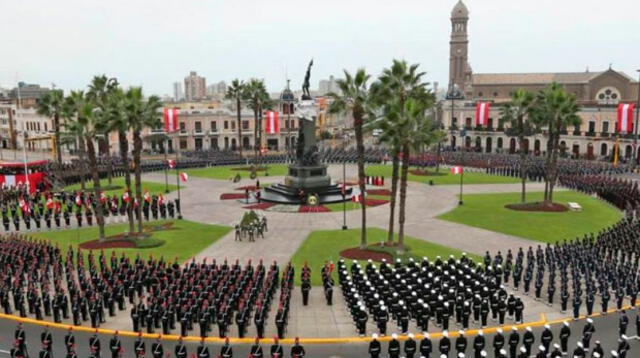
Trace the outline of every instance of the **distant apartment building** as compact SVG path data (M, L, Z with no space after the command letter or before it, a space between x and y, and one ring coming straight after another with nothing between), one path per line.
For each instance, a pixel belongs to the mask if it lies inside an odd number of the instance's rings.
M184 82L184 98L188 101L197 101L206 99L207 96L206 89L207 91L206 80L204 77L198 76L195 71L191 71L189 76L185 77Z
M182 84L181 82L174 82L173 85L173 100L176 101L180 101L184 99L184 93L183 89Z

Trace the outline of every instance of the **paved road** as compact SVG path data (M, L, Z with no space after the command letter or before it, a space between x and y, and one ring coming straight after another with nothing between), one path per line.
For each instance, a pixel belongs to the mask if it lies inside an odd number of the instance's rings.
M308 357L367 357L367 343L349 343L347 344L305 345ZM594 323L597 330L591 344L600 339L606 352L618 347L614 337L617 330L617 315L613 314L604 318L595 318ZM0 356L7 356L12 343L15 326L14 322L6 321L0 327ZM30 348L29 352L32 357L36 356L40 348L39 336L44 328L26 324L25 329L27 333L27 342ZM78 357L86 357L89 353L88 347L89 333L75 332ZM54 342L54 357L64 357L66 352L62 344L65 331L52 330ZM577 340L582 331L584 321L571 322L572 334L569 345L571 351L575 348ZM234 357L248 357L250 344L234 344ZM134 338L121 337L124 349L124 357L133 357L132 353ZM640 357L640 343L633 339L630 340L631 350L627 357ZM109 357L108 343L111 336L101 336L102 357ZM219 353L220 344L207 343L213 358ZM166 352L171 352L173 357L174 341L164 341L163 345ZM194 353L198 343L189 341L188 346L189 354ZM540 328L535 328L536 340L534 348L539 345ZM560 325L553 325L552 330L557 341ZM493 334L486 334L487 346L491 347ZM630 337L635 335L635 328L632 324L627 332ZM145 339L148 352L154 339ZM467 351L467 357L473 357L470 345ZM286 357L290 357L289 352L289 346L285 346ZM492 349L488 349L488 357L494 357ZM271 342L263 343L263 349L267 349ZM633 323L635 317L635 313L630 313L630 318ZM387 349L387 343L383 343L383 350ZM437 341L433 342L437 345Z

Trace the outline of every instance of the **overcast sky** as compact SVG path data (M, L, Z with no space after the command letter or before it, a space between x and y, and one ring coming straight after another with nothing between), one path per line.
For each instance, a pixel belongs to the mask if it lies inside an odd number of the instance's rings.
M319 1L297 0L125 0L96 1L92 0L0 0L3 15L0 24L0 87L14 87L17 78L22 81L69 89L83 88L96 73L116 76L123 85L143 85L146 93L172 94L172 82L181 81L191 69L206 77L208 84L222 80L264 78L270 91L280 91L285 85L286 72L292 80L292 86L299 89L309 58L315 59L310 87L316 88L319 80L332 74L341 75L343 68L352 71L362 66L375 76L396 57L419 63L430 82L437 81L445 87L448 77L448 44L450 33L450 12L457 0L327 0ZM640 0L466 0L470 13L470 62L474 72L562 72L606 69L611 62L614 68L637 78L636 68L640 68Z

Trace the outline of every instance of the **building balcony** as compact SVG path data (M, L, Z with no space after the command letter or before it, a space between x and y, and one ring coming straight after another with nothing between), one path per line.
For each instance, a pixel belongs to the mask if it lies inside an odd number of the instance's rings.
M574 136L581 136L582 134L582 132L580 131L573 131L572 134Z
M189 132L186 130L180 130L179 132L179 136L189 136Z
M211 135L218 135L219 133L220 132L216 129L212 129L206 132L208 133L206 134Z
M597 133L593 132L589 131L591 132L587 132L586 131L585 136L590 137L594 137L597 135L595 134Z
M204 131L200 129L201 130L194 129L193 131L193 135L196 136L204 136L205 134L205 132Z
M606 138L610 137L610 133L606 132L602 132L601 134L600 132L600 137Z

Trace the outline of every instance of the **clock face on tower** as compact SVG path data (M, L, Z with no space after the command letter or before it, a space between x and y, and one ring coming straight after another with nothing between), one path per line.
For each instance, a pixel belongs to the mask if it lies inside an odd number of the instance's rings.
M456 53L459 54L463 53L462 52L462 51L459 47L457 50L456 48Z

